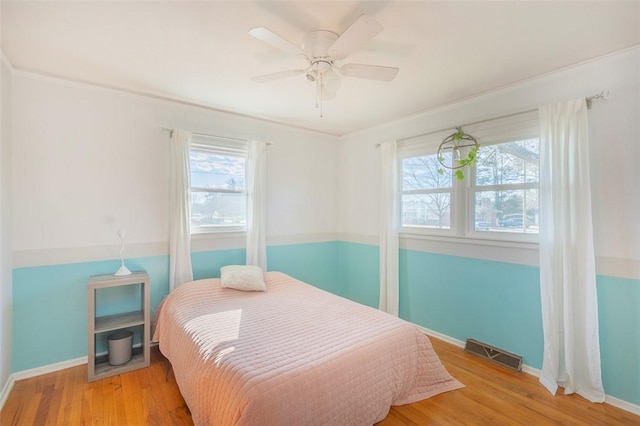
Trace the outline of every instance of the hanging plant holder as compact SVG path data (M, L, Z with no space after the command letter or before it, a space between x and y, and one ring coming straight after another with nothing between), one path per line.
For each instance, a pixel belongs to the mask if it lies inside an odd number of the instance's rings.
M463 168L467 167L471 168L475 163L480 145L474 137L464 132L461 127L456 127L456 131L443 139L438 149L437 158L442 167L437 172L444 175L444 168L455 171L453 173L459 181L464 178ZM447 165L444 153L451 152L453 156L452 163ZM467 156L463 156L465 152Z

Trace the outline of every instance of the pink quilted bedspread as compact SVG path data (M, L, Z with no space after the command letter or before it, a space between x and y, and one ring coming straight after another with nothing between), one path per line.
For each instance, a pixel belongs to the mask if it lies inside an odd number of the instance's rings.
M391 405L402 405L462 387L444 368L427 337L414 326L393 316L336 296L277 272L267 272L265 278L268 290L264 292L245 292L220 287L219 279L199 280L180 286L167 297L157 312L154 341L159 341L160 351L171 361L178 384L196 425L370 425L386 417Z

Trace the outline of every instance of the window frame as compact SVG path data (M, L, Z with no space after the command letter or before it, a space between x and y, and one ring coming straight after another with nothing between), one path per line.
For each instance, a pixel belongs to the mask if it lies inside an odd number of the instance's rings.
M403 159L437 154L437 149L441 141L453 131L449 129L444 131L434 132L403 140L398 145L398 186L397 190L398 218L398 229L400 236L427 238L444 238L451 241L477 240L499 244L537 244L539 240L539 233L480 231L475 230L475 194L479 191L491 190L499 187L504 190L539 189L539 182L530 182L476 187L476 166L465 170L465 179L459 180L452 175L450 215L451 213L450 229L442 229L403 225L403 215L402 196L407 193L403 191ZM515 114L492 120L484 121L474 125L465 126L464 130L478 139L481 147L531 139L539 139L539 130L537 112L532 110L524 113ZM450 173L450 170L445 169L445 173Z
M404 172L403 165L403 160L410 158L416 158L426 156L437 156L437 146L434 151L432 145L427 145L422 149L412 152L411 155L397 155L397 169L399 174L398 181L398 221L399 219L398 228L400 233L413 234L422 234L442 236L456 236L459 225L455 219L457 216L455 212L457 208L456 193L457 180L452 176L450 178L451 182L451 186L446 188L434 188L411 190L403 190L403 183ZM402 203L404 195L434 194L432 193L448 193L450 201L449 213L450 212L449 228L437 228L425 226L405 226L403 223L403 207ZM449 173L446 169L444 173Z
M190 214L192 209L191 198L193 192L204 193L235 194L244 194L245 201L246 203L247 197L246 178L247 174L248 150L247 142L233 140L211 136L199 135L194 135L189 149L190 157L192 152L197 152L217 155L229 157L243 158L245 161L245 186L244 190L237 190L209 188L203 187L194 187L191 183L189 190ZM245 204L245 225L196 226L190 225L191 236L204 235L209 235L224 234L226 238L232 234L245 234L247 230L246 219L248 214ZM190 169L190 182L192 177Z
M501 241L510 241L534 243L539 241L539 233L513 232L506 231L502 232L492 231L478 231L475 227L476 208L475 201L475 194L479 192L500 190L504 191L521 190L525 191L533 189L539 190L539 176L538 181L534 182L510 183L506 184L486 185L480 186L476 185L476 167L475 164L470 174L467 193L467 204L469 209L469 213L467 219L467 235L473 238L480 239L485 239ZM539 145L539 137L527 137L509 138L509 140L496 143L487 143L486 146L494 146L514 142L537 139Z

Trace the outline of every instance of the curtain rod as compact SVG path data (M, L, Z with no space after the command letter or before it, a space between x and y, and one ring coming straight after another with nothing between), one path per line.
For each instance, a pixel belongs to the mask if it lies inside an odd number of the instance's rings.
M538 110L538 108L530 109L529 110L512 113L468 123L461 125L452 127L448 127L441 129L420 134L398 139L397 142L400 142L415 138L429 136L446 130L460 128L473 125L481 124L492 121L524 114L531 113ZM600 93L585 97L587 108L590 110L592 106L592 101L598 99L608 99L609 95L609 92L602 91ZM374 146L377 148L382 144L378 143Z
M609 92L607 91L601 91L600 93L593 95L585 97L587 108L588 109L590 110L592 106L592 101L597 99L601 99L605 100L609 98Z
M199 133L192 132L192 135L202 137L209 138L213 138L227 140L237 142L248 142L248 140L244 139L222 136ZM171 135L174 129L167 128L163 127L161 127L161 131L166 132L164 131L169 132L170 136ZM265 141L266 145L271 146L273 142L266 142Z

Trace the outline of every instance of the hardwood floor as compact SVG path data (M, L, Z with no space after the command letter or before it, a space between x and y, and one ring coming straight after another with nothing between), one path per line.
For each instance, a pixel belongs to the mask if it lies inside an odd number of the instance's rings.
M431 338L432 343L450 373L467 387L409 405L392 407L387 417L377 425L383 426L398 425L602 425L640 425L640 417L606 404L593 404L575 395L552 396L538 383L537 378L524 373L517 373L465 352L456 346ZM86 366L80 366L16 382L0 415L0 425L191 425L192 421L187 407L179 392L169 362L154 348L150 367L91 383L87 382Z
M577 395L565 395L559 392L555 397L539 384L538 378L522 372L517 372L490 362L480 357L467 353L462 349L434 338L430 338L445 367L457 379L466 386L462 389L438 395L432 398L403 406L392 407L387 418L377 424L381 426L400 425L583 425L587 426L624 425L640 426L640 417L607 404L593 404Z
M151 352L151 363L150 367L89 383L87 381L87 366L83 365L52 373L16 382L0 415L0 425L112 425L116 426L129 425L188 425L193 424L187 407L178 389L168 361L154 348Z

